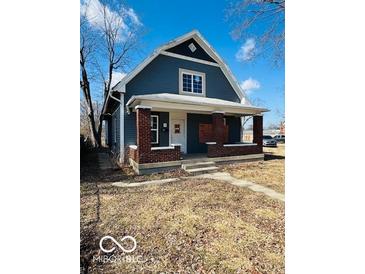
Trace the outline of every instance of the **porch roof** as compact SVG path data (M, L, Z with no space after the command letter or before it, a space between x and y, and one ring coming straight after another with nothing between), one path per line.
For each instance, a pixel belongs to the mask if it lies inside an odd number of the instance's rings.
M177 110L181 110L204 113L208 112L221 111L229 114L256 115L269 111L268 109L240 103L213 98L209 98L200 96L194 96L165 93L159 93L157 94L137 95L130 98L126 105L129 110L134 110L134 107L138 105L149 106L155 111Z

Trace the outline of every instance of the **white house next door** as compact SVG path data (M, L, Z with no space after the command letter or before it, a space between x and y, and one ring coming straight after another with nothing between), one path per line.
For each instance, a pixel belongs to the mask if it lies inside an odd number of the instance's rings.
M170 134L171 132L171 144L181 144L181 151L182 153L186 153L186 141L185 124L185 120L183 119L171 119Z

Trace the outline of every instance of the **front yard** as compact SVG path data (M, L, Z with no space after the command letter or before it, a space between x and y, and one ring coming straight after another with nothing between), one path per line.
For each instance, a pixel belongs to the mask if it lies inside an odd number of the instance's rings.
M82 271L90 273L214 273L284 273L284 203L269 198L265 195L218 181L203 179L188 179L163 185L131 188L119 188L111 185L111 182L130 179L130 175L125 172L116 171L104 174L93 166L94 157L92 153L82 166L81 195L81 263ZM278 183L284 176L283 163L274 163L285 159L277 159L263 162L224 167L236 176L269 186L269 180L259 177L275 178L272 188L283 190L283 183ZM140 260L99 261L98 256L106 255L99 249L99 240L108 234L118 240L127 234L136 238L137 249L131 254L124 254L117 248L112 254L119 258L128 258L124 255L129 255ZM164 177L180 176L176 174L165 174ZM244 173L240 168L251 171Z
M277 148L264 147L265 157L265 161L245 163L226 165L222 167L222 171L228 172L234 177L241 179L243 179L257 183L273 189L278 192L285 193L285 145L279 144Z

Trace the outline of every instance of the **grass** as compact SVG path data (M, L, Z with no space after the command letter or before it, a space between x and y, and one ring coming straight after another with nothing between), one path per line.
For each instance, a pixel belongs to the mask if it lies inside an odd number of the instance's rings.
M228 172L234 177L247 180L252 182L266 186L275 190L281 193L285 193L285 146L280 144L277 148L273 148L265 147L264 149L265 157L265 161L256 162L240 163L226 165L221 168L223 171Z
M112 186L110 182L105 182L104 174L87 164L82 172L81 195L81 267L89 273L237 273L284 273L284 204L260 194L219 181L203 179L188 179L163 185L132 188L120 188ZM93 256L104 255L99 249L99 239L105 235L109 235L119 239L126 235L134 236L137 241L137 249L131 254L143 257L143 262L128 262L124 260L115 263L95 261ZM116 171L108 175L110 179L131 178L124 172ZM124 255L117 248L113 255ZM93 162L92 155L88 162Z

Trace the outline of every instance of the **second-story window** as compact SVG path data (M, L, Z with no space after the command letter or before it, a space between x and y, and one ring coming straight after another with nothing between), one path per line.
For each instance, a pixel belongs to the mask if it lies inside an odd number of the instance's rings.
M184 73L182 74L183 80L183 91L186 92L192 92L192 75L190 74Z
M200 72L190 71L191 70L180 69L180 93L183 94L188 94L201 96L205 96L205 74Z

